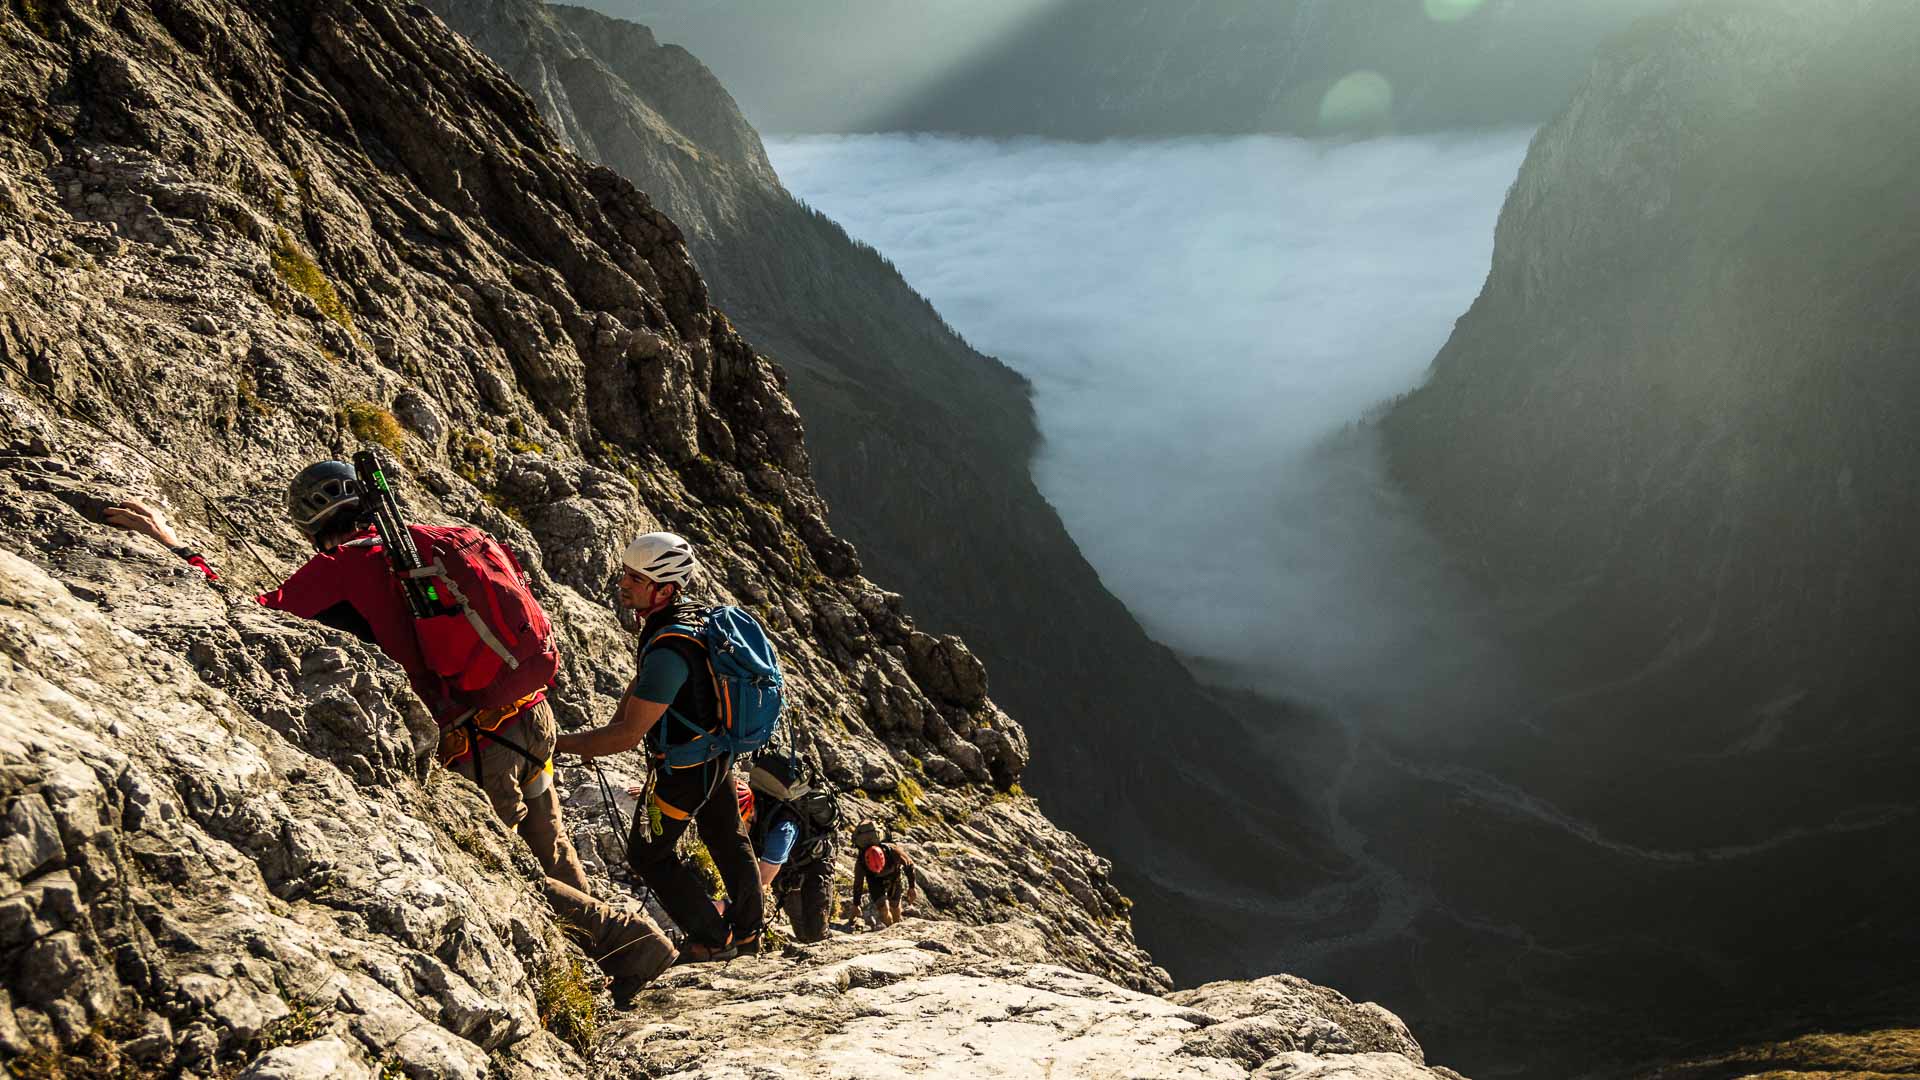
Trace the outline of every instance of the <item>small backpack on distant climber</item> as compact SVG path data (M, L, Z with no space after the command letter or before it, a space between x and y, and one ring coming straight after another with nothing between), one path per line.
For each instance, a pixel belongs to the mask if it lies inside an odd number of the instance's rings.
M470 526L407 526L424 565L406 575L426 581L437 593L444 613L414 621L426 667L441 677L462 707L483 709L507 708L550 685L558 669L558 656L551 624L532 593L528 578L510 551L486 533Z
M868 847L880 844L884 840L879 826L874 821L866 820L857 824L853 836L853 843L857 851L863 851Z
M782 799L763 791L760 796L793 813L798 826L798 834L787 860L783 865L788 868L798 868L818 862L829 854L839 815L837 800L826 791L809 791L790 800ZM752 824L751 842L755 850L760 850L775 816L772 811L762 815L757 814Z
M642 653L664 643L678 649L697 649L703 657L714 688L715 716L708 724L685 716L670 706L657 729L656 754L671 769L703 764L727 753L737 757L765 747L776 731L782 706L783 678L771 641L760 623L749 613L735 606L719 606L701 610L690 624L675 624L658 631L646 644ZM687 741L675 743L666 736L668 720L694 733Z
M818 861L829 854L839 815L837 800L826 791L810 791L785 805L792 809L800 824L800 833L788 861L789 866L804 866Z

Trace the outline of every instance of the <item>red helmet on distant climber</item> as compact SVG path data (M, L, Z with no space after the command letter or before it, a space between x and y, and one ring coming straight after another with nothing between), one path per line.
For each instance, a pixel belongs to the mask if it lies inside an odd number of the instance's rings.
M878 844L866 848L863 854L863 862L870 873L877 874L884 872L887 860L884 850Z

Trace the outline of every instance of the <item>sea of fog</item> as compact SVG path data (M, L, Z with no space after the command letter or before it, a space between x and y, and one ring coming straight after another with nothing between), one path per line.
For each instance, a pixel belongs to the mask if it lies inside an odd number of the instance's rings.
M1154 636L1184 654L1204 676L1389 716L1452 671L1478 668L1449 580L1382 478L1369 433L1352 428L1373 407L1413 387L1485 280L1497 211L1526 151L1529 132L1322 142L1277 136L1082 143L902 135L797 137L768 140L769 155L790 190L890 258L966 339L1031 378L1043 441L1034 477L1102 578Z

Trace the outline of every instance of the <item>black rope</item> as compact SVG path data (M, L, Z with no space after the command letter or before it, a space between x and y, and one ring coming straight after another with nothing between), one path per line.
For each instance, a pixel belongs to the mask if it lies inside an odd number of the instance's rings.
M587 765L594 772L604 804L612 818L615 827L614 832L622 857L630 866L631 862L626 823L619 808L612 788L598 759L587 759ZM644 813L646 808L642 807L636 812Z

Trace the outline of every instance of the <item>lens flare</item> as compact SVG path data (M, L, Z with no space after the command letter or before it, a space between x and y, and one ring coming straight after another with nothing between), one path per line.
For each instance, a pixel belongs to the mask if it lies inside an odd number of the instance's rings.
M1386 76L1374 71L1362 70L1345 75L1333 84L1323 96L1318 115L1320 126L1328 130L1339 130L1383 124L1390 117L1393 101L1393 86Z

